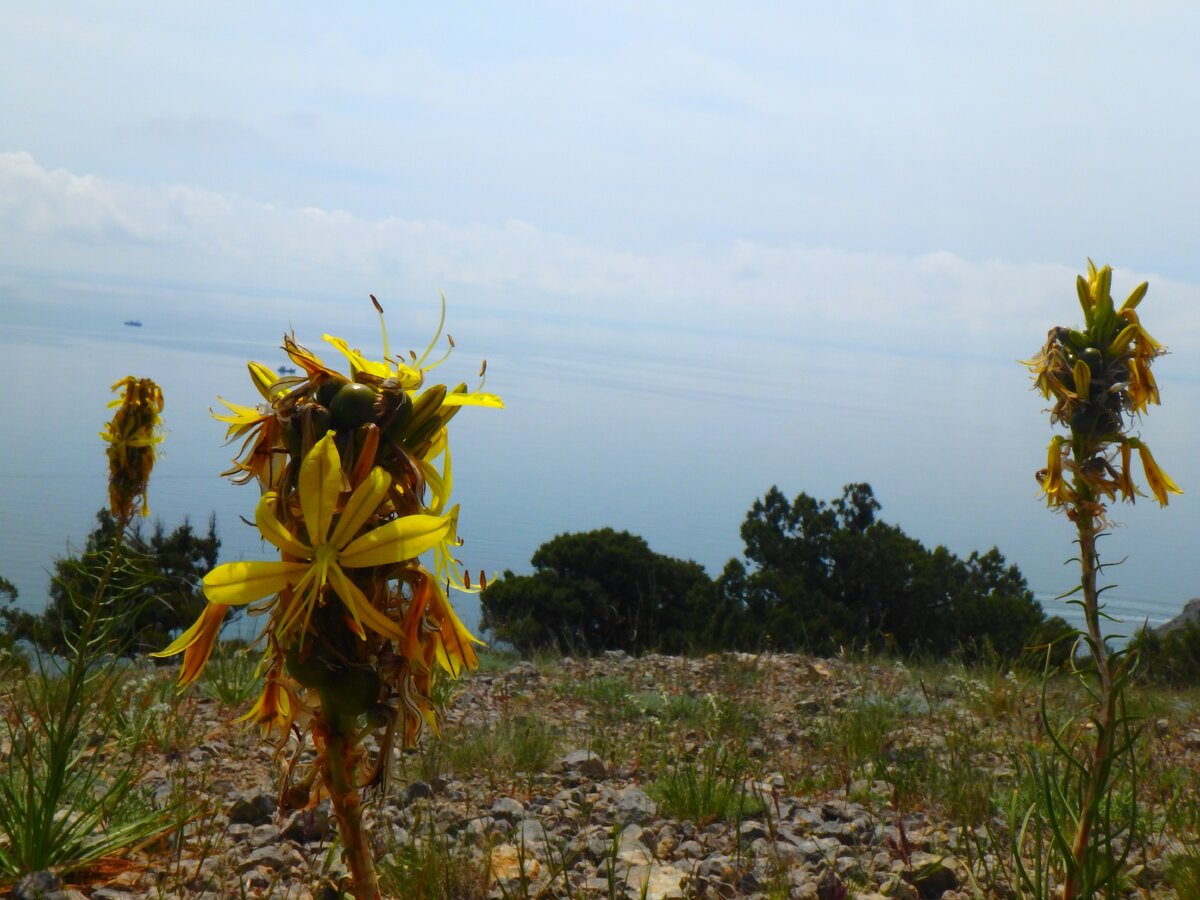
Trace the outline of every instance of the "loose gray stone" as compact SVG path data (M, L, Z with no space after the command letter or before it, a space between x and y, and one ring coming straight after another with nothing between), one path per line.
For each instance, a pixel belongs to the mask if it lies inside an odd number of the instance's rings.
M646 824L654 818L657 812L657 803L642 790L635 786L629 786L619 792L616 804L616 813L619 821Z
M63 886L61 878L47 870L32 873L21 879L13 889L11 893L12 900L44 900L49 894L61 891Z
M490 810L492 815L497 818L502 818L514 822L524 817L525 809L524 805L519 801L513 798L502 797L495 800Z
M405 788L403 795L405 805L410 804L414 801L420 799L426 799L434 796L434 789L430 784L423 781L414 781Z
M251 791L243 794L231 805L228 815L231 824L243 824L256 825L266 823L277 809L277 801L274 794L263 791Z
M319 843L327 838L331 831L331 806L327 799L312 809L298 811L288 819L282 830L282 837L303 844Z
M281 834L280 829L271 824L265 824L254 827L251 833L249 839L251 846L257 848L273 844L279 841Z
M755 820L747 820L743 821L739 829L739 834L743 842L752 842L757 839L768 838L769 832L764 824Z
M918 890L923 898L935 900L942 897L944 892L957 889L959 883L957 875L947 863L949 859L917 850L912 857L912 871L905 876Z
M255 850L239 864L238 869L244 873L262 867L275 871L279 871L287 867L288 861L284 853L279 847L272 846L270 847L261 847Z
M607 769L601 757L592 751L586 750L576 750L563 757L560 764L566 771L573 772L585 777L597 780L605 778L607 774Z

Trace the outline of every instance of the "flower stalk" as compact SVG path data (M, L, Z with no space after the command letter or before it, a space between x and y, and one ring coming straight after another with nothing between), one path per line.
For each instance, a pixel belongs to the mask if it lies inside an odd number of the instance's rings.
M394 746L414 747L426 728L436 729L438 711L429 690L435 666L454 677L477 666L473 637L454 613L447 596L448 589L473 590L457 559L459 507L449 504L452 479L447 425L463 406L503 408L499 398L479 388L425 384L426 373L446 358L430 359L441 333L441 325L425 353L392 356L383 327L383 360L371 359L333 335L324 337L349 363L349 375L339 372L287 335L282 347L300 373L277 377L268 366L251 361L248 372L262 402L252 407L221 401L228 411L214 416L228 425L228 440L240 442L241 450L227 474L238 483L257 483L261 490L254 523L262 538L279 552L277 559L220 564L203 581L208 606L196 622L156 656L184 654L179 683L184 688L200 675L218 637L228 607L245 606L268 617L260 637L263 692L245 716L283 745L297 735L316 749L316 759L308 773L287 772L280 792L281 806L315 804L322 790L332 801L355 897L376 900L380 895L368 838L362 823L363 792L385 792ZM379 751L369 759L361 741L374 735ZM433 556L432 568L420 561L425 553Z
M1116 878L1119 866L1114 839L1135 824L1106 822L1101 814L1121 753L1132 753L1134 739L1117 743L1118 730L1131 727L1123 714L1123 690L1136 660L1133 650L1112 648L1100 625L1104 615L1098 578L1102 570L1096 540L1106 530L1108 504L1119 499L1133 502L1139 492L1132 479L1132 450L1137 450L1145 478L1156 501L1165 507L1171 494L1182 491L1159 467L1142 439L1129 433L1131 424L1161 399L1150 365L1166 351L1142 326L1137 310L1149 287L1143 282L1118 309L1110 294L1112 271L1108 265L1099 270L1089 261L1087 278L1077 278L1077 291L1084 316L1083 329L1052 327L1041 351L1026 364L1033 374L1036 389L1052 402L1050 422L1068 431L1053 436L1048 447L1047 466L1036 474L1049 507L1062 512L1074 523L1079 548L1080 582L1067 596L1078 594L1086 628L1075 637L1087 650L1091 663L1077 670L1094 701L1087 717L1091 726L1090 749L1078 752L1052 734L1056 751L1065 758L1067 772L1078 776L1078 804L1065 819L1054 813L1044 817L1054 823L1054 845L1062 850L1063 900L1089 897ZM1064 798L1074 792L1062 789L1049 793ZM1074 822L1072 834L1065 833L1063 822Z

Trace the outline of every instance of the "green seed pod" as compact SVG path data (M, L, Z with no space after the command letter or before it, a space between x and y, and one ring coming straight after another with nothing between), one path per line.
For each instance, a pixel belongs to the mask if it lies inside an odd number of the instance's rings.
M315 400L321 405L328 408L336 395L348 382L340 379L329 379L320 384L315 393Z
M336 671L326 684L320 688L323 703L342 715L357 716L365 712L377 703L381 688L381 682L376 672L369 668Z
M397 444L401 442L413 415L413 402L406 390L384 392L385 404L391 406L390 420L386 422L385 434L388 439Z
M378 396L377 392L367 385L358 383L347 383L334 396L329 406L333 427L338 430L350 430L368 422L374 422L376 415L376 403Z
M292 647L285 653L285 658L288 674L304 687L320 689L324 685L335 675L319 652L315 643L310 643L302 647Z

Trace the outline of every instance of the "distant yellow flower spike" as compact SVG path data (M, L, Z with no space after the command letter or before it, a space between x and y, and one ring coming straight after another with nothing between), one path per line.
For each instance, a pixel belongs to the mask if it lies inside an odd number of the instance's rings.
M162 441L160 414L164 405L162 391L155 381L128 376L112 385L113 392L120 390L122 396L109 405L118 411L100 435L108 444L110 509L118 521L127 521L132 516L135 503L140 498L142 516L149 515L146 488L156 457L155 446Z

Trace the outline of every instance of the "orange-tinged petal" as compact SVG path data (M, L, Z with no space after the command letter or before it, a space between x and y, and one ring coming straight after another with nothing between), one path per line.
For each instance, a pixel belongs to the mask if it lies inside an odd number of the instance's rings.
M235 721L252 721L267 731L274 729L285 732L292 720L290 699L286 688L273 677L269 677L264 684L262 692L250 710Z
M308 563L271 561L239 561L221 565L209 572L203 580L204 593L211 603L227 606L247 604L279 592L289 584L301 578L310 567Z
M308 349L298 344L292 335L285 335L283 347L293 362L302 367L310 378L321 375L333 378L343 378L340 374L326 365Z
M456 679L464 666L471 671L478 667L478 660L471 642L484 644L467 630L440 589L435 586L430 605L430 616L439 624L440 632L437 638L437 659L440 665Z
M301 464L299 476L299 498L310 545L314 547L325 542L341 490L342 478L340 455L334 442L334 432L329 432L313 446Z
M1163 506L1168 505L1168 493L1182 494L1184 492L1176 484L1158 465L1147 446L1139 441L1137 446L1147 481L1157 501Z
M212 627L212 615L214 607L209 603L194 623L167 646L163 650L152 652L148 655L157 658L166 658L182 652L200 639L203 634ZM217 607L219 614L215 620L218 627L223 620L225 613L225 607Z
M451 516L442 517L419 514L395 519L357 538L344 548L339 555L341 565L354 568L394 564L415 558L438 544L445 536L454 523Z
M312 550L296 539L279 520L275 512L278 501L278 494L272 491L263 495L256 509L255 522L263 538L283 552L299 559L311 558Z
M375 467L358 487L354 490L342 511L338 522L329 538L329 543L335 547L340 547L347 543L366 522L375 511L384 498L391 483L391 477L381 467Z
M203 670L221 630L227 610L224 606L207 604L197 621L166 648L149 655L160 658L168 657L183 651L184 658L177 684L182 689L197 679Z

